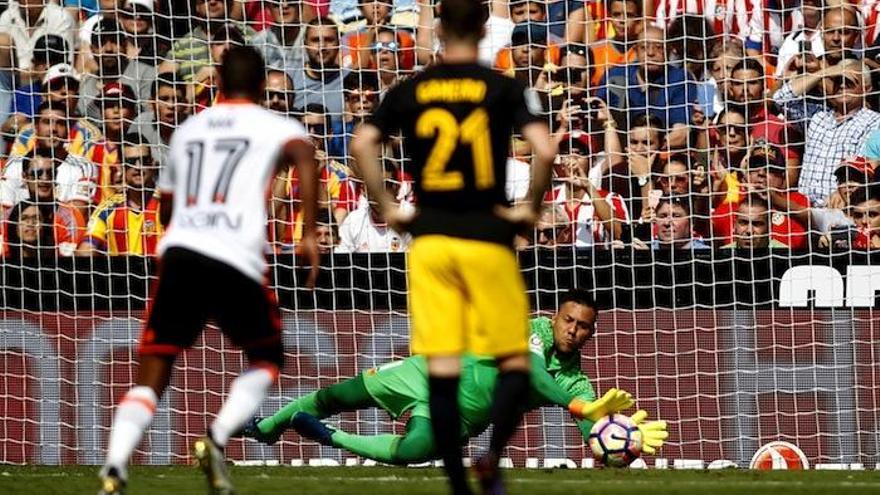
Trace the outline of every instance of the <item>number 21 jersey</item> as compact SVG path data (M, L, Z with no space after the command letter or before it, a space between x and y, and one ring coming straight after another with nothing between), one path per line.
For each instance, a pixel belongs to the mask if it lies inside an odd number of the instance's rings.
M188 119L173 135L170 146L169 159L161 173L158 186L162 194L173 194L173 214L170 225L159 245L159 255L171 247L182 247L226 263L259 282L263 281L266 270L267 201L270 184L275 175L281 150L291 140L309 140L307 132L299 122L281 117L255 104L240 102L225 102L216 105Z
M491 213L495 205L508 205L505 194L506 164L513 132L533 122L539 121L540 105L534 93L521 82L504 76L478 64L441 64L429 68L390 90L369 121L388 137L402 131L405 156L412 159L411 169L419 212L411 228L413 235L438 234L510 245L513 237L513 228Z

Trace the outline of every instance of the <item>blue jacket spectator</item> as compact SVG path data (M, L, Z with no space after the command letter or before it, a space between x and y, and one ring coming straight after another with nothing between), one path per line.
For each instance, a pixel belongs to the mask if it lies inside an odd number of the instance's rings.
M697 84L690 79L686 70L678 66L668 64L666 57L666 46L662 30L651 25L640 34L637 46L637 61L623 66L615 66L608 70L603 79L597 92L597 96L606 102L615 115L618 125L624 129L640 115L647 113L657 116L667 129L671 130L677 126L683 129L690 121L691 113L698 96Z

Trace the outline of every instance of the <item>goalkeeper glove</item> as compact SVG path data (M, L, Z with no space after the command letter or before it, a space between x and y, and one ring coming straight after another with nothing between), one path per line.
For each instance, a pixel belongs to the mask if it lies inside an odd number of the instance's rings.
M663 445L665 440L668 436L667 426L665 420L645 421L649 414L644 410L640 410L633 414L630 419L637 427L642 436L642 451L647 454L655 454L657 450Z
M569 404L569 410L574 417L578 419L586 419L595 422L604 416L616 413L623 410L627 409L633 405L634 401L631 394L623 390L612 388L607 391L600 399L592 402L587 402L581 399L575 398Z

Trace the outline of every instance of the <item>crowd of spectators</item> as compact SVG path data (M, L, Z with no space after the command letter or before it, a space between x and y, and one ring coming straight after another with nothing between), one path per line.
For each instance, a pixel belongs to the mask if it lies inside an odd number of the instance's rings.
M551 191L535 228L516 239L518 247L613 249L785 248L810 251L880 249L880 185L874 171L880 161L880 0L484 0L488 14L479 60L529 85L536 94L559 147ZM3 257L152 255L161 236L156 186L174 129L189 116L219 102L216 67L230 46L247 43L258 48L268 64L264 107L301 120L314 140L320 172L320 238L324 252L405 252L411 237L387 228L366 197L348 148L353 132L394 85L443 58L436 30L439 0L0 0L0 199ZM303 228L297 174L293 168L281 171L273 183L267 229L275 252L294 252ZM403 208L417 208L408 156L400 138L391 138L382 149L387 184ZM530 149L515 137L508 167L507 195L512 202L527 197Z

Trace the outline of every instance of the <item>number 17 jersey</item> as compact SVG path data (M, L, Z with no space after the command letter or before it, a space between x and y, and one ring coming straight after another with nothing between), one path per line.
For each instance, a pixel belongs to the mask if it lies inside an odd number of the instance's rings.
M434 234L492 242L511 245L514 229L492 213L496 205L509 205L505 195L506 167L513 132L533 122L540 121L540 105L535 94L522 83L478 64L442 64L431 67L391 89L368 121L389 137L402 131L405 156L411 159L410 172L414 179L414 188L419 210L411 229L414 236Z
M228 264L261 284L266 272L267 202L270 185L275 175L281 150L289 141L298 139L308 141L307 130L298 122L281 117L253 103L230 102L217 104L190 118L174 133L170 145L169 159L161 173L158 186L161 194L173 194L173 217L158 249L160 255L170 247L183 247Z

